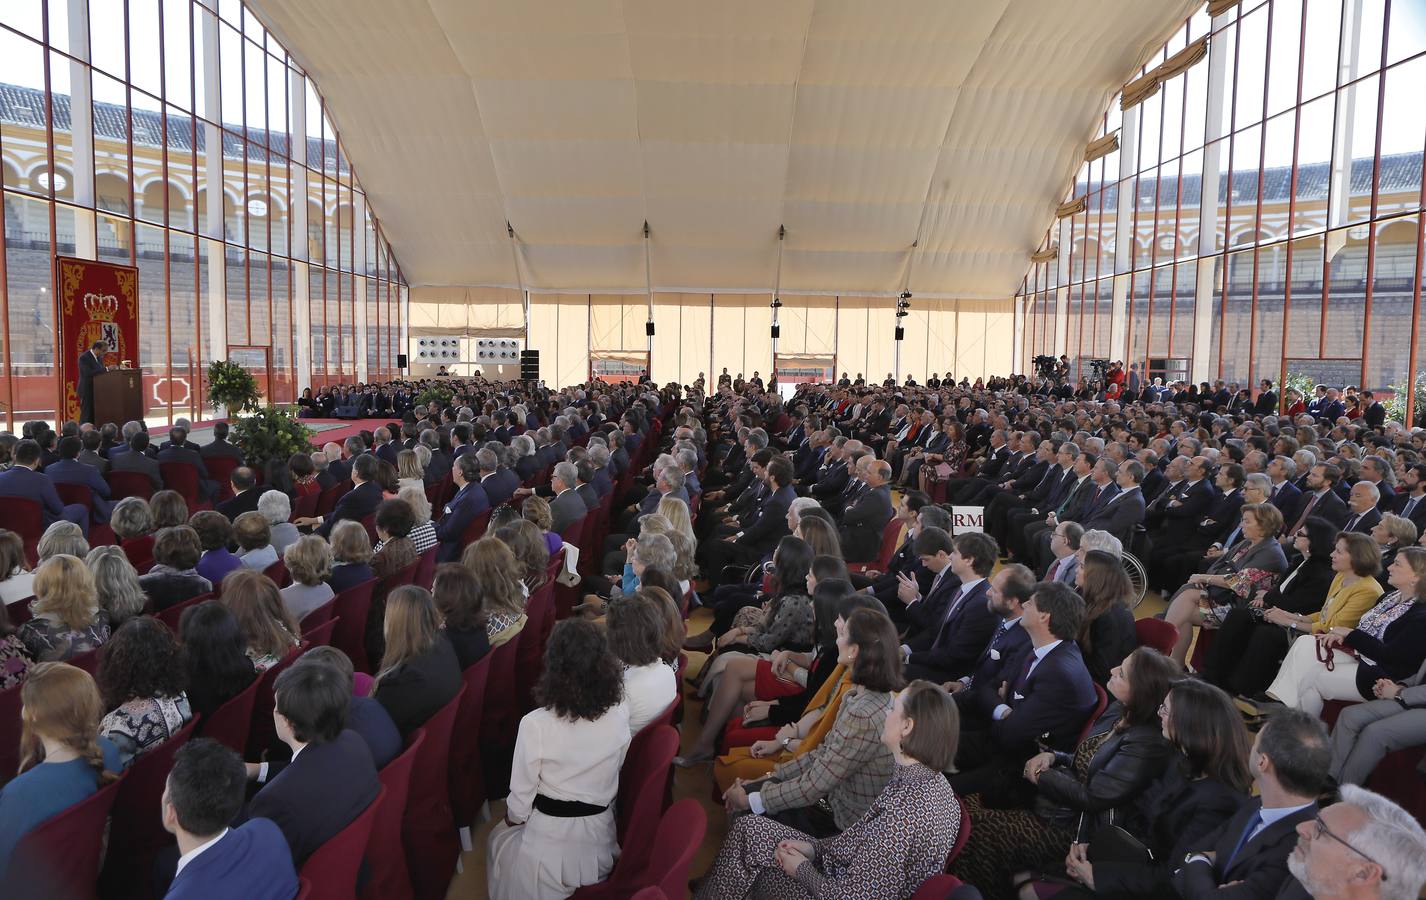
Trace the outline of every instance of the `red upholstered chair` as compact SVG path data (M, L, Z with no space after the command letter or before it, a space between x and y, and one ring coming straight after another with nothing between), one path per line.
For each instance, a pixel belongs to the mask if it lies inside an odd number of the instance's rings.
M1105 711L1109 703L1109 697L1105 689L1097 683L1094 684L1097 697L1096 705L1086 721L1076 742L1076 747L1088 737L1095 722ZM1074 748L1064 748L1068 750Z
M964 805L961 805L960 812L961 816L959 829L953 846L946 859L945 869L949 869L952 864L958 857L968 842L972 829L972 823L971 818Z
M17 774L19 759L19 737L21 729L21 715L22 705L20 695L22 685L16 685L0 692L0 733L7 736L8 740L0 740L0 785Z
M486 532L494 509L489 509L476 516L466 527L463 531L460 540L462 548L468 546L483 537Z
M350 823L315 850L302 866L301 878L311 883L311 900L348 900L355 895L359 872L376 817L386 797L384 786L369 806Z
M589 900L593 898L625 898L642 888L656 887L666 896L681 897L686 894L689 866L705 835L707 824L706 814L696 799L686 798L671 806L661 817L655 816L637 830L646 836L645 850L638 871L625 860L630 856L628 849L623 850L608 881L580 889L572 895L572 900Z
M86 671L92 676L96 675L100 656L103 646L77 654L66 661L71 665Z
M425 489L426 496L432 510L431 517L433 521L437 521L443 514L445 505L454 492L454 484L452 475L448 475L440 482L433 485L427 485Z
M893 515L884 528L877 558L870 562L847 563L848 572L862 573L871 568L884 573L888 569L902 532L903 523Z
M197 725L196 716L165 741L136 757L122 777L113 807L108 846L101 880L104 896L127 895L133 885L149 878L156 855L175 840L164 829L158 811L168 775L176 753L191 737Z
M132 496L139 497L146 500L151 498L154 491L148 476L140 472L122 471L111 470L103 475L111 487L111 499L115 501Z
M275 726L272 716L275 705L274 686L277 676L297 659L306 650L306 643L302 642L288 653L286 657L260 674L258 679L259 685L253 708L253 715L250 727L245 758L250 759L260 759L262 752L276 739Z
M287 569L283 560L280 557L278 560L263 570L263 574L273 581L280 589L289 586L292 582L291 576Z
M522 713L533 708L532 690L543 670L544 638L552 628L554 617L554 582L547 581L531 595L526 605L527 623L518 636L519 646L517 651L516 672L517 708Z
M46 820L26 834L16 844L10 857L23 863L10 867L4 887L6 897L29 897L62 898L66 900L91 900L95 897L108 816L117 796L122 779L101 788L93 795Z
M355 670L361 672L370 672L371 667L365 648L365 631L374 590L377 583L375 578L338 593L333 600L333 616L341 619L332 636L331 645L340 649L352 660Z
M366 849L366 856L370 873L361 895L364 900L412 900L413 891L401 835L401 827L408 801L412 770L425 742L426 731L419 727L411 736L405 750L379 772L382 785L383 803L377 810Z
M211 479L219 484L219 491L215 499L221 502L234 496L230 483L232 472L241 465L239 461L230 457L215 457L205 458L204 463Z
M329 645L336 627L340 624L340 617L330 618L323 623L304 631L302 636L304 643L314 647ZM304 618L304 626L306 621Z
M432 589L436 565L436 558L439 546L433 546L419 556L413 583L427 590Z
M570 615L574 606L580 601L580 587L556 584L555 591L556 619L563 619ZM565 543L579 548L580 554L579 570L583 571L584 561L587 551L582 538L590 516L586 516L568 525L560 535Z
M215 592L209 592L187 600L177 603L155 614L155 617L168 626L174 634L178 634L182 615L186 610L216 596Z
M336 601L336 595L332 599L321 606L311 611L301 618L298 625L305 632L315 627L321 626L334 618Z
M290 521L294 521L298 518L314 517L318 514L317 509L321 496L321 492L302 494L293 500Z
M153 564L153 548L155 537L152 533L120 542L121 546L130 562L140 574L145 574Z
M43 518L43 510L38 502L17 497L2 497L5 510L5 524L8 528L21 536L29 567L33 568L37 562L37 544L45 529Z
M641 865L640 854L647 853L648 841L638 841L639 833L633 830L637 823L654 824L662 812L665 784L679 745L679 733L670 726L651 724L634 735L621 768L616 813L618 834L625 853L633 853L632 863Z
M1216 629L1199 628L1193 645L1193 649L1189 660L1191 668L1196 672L1202 672L1205 666L1207 654L1216 635Z
M473 822L477 812L487 799L480 757L480 742L483 714L493 655L488 653L462 673L465 690L453 732L449 765L450 786L454 816L458 827L463 828Z
M6 611L10 624L17 628L34 617L29 605L34 601L36 597L32 596L11 603L6 606Z
M1150 647L1165 655L1170 654L1178 636L1178 627L1164 620L1150 617L1136 620L1135 625L1136 636L1138 645Z
M255 677L248 687L216 709L212 714L201 721L199 731L202 736L214 739L241 754L245 751L253 717L254 704L258 695L261 678Z
M165 487L176 491L183 496L191 512L211 508L211 504L201 499L200 482L200 474L197 468L190 463L177 461L160 462L160 467Z
M298 881L299 889L297 894L294 900L309 900L312 894L312 887L311 883L299 877Z
M367 531L369 538L373 545L379 542L379 537L375 528L375 514L374 512L362 518L360 522Z
M512 639L491 651L491 667L487 682L491 687L487 692L483 706L479 738L480 758L485 786L490 798L502 798L507 794L513 751L518 726L517 693L507 688L515 682L519 639Z
M668 900L668 896L658 886L650 886L642 889L634 894L631 900Z
M77 504L92 509L93 505L93 497L91 489L87 485L55 482L56 491L62 503L66 505Z
M339 482L319 493L314 515L326 515L332 512L339 498L345 491L343 485L350 482Z
M923 883L913 896L911 900L944 900L954 890L962 886L963 882L955 876L947 874L941 874L932 877Z
M450 802L448 769L453 729L465 689L463 684L457 695L423 725L426 737L423 749L417 754L401 831L417 900L442 900L445 896L460 850L460 846Z

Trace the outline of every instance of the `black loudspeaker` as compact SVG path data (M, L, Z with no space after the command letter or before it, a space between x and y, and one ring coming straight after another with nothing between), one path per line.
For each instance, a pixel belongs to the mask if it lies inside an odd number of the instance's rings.
M646 321L646 336L655 336L655 324L652 320Z
M408 367L408 358L406 354L402 353L397 355L397 368L404 369Z
M771 339L778 339L780 336L780 324L773 324L771 327Z
M895 329L895 333L894 338L896 341L900 341L904 340L904 327L898 325Z
M540 380L539 367L539 358L540 354L538 350L525 350L520 353L521 380L536 381Z

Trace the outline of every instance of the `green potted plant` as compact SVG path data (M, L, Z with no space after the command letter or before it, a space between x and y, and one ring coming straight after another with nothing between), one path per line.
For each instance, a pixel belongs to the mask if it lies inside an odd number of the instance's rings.
M238 364L224 360L215 360L210 365L208 372L209 401L215 408L219 418L231 413L254 411L260 409L261 393L253 376Z
M272 459L286 460L295 453L311 450L310 438L314 433L288 410L284 408L272 406L258 409L253 415L241 417L232 428L233 442L244 452L244 463L250 467L262 468Z

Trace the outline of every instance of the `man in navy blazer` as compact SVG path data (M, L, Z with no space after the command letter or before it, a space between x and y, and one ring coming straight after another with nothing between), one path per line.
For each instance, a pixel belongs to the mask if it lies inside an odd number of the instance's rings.
M793 470L791 460L779 454L769 461L764 477L771 492L763 502L761 508L745 527L722 540L705 542L699 555L705 572L715 581L720 578L724 566L731 564L752 565L773 551L782 538L788 534L787 514L796 493L792 486Z
M75 523L87 534L90 511L82 504L65 504L60 500L53 481L46 475L38 471L41 452L39 444L30 438L16 442L13 452L13 465L8 469L0 472L0 497L12 497L35 501L41 508L43 524L46 528L57 520L64 519Z
M447 504L440 519L436 523L436 534L440 542L437 556L438 562L452 562L458 560L464 548L461 539L464 532L473 520L492 507L480 480L480 456L489 452L483 449L474 454L465 454L457 458L453 467L453 479L458 488L457 493Z
M1270 461L1267 467L1267 473L1273 482L1271 503L1281 511L1285 528L1298 520L1303 496L1301 489L1292 480L1296 473L1296 464L1288 457L1279 456Z
M325 538L329 535L332 528L337 522L348 519L359 522L367 516L373 514L383 499L383 492L375 480L378 473L379 459L371 454L363 454L354 459L351 477L354 487L342 496L331 513L325 516L301 517L294 522L300 526L311 526L315 528L315 533Z
M1117 468L1115 478L1118 491L1104 501L1096 511L1081 523L1086 531L1094 529L1107 531L1120 539L1126 547L1130 544L1134 528L1144 521L1145 503L1140 486L1145 472L1143 464L1136 460L1129 460Z
M1000 686L1019 673L1031 648L1028 632L1020 626L1024 604L1028 602L1035 588L1036 580L1032 571L1020 564L1008 564L993 575L987 595L989 609L1001 618L989 641L968 674L948 683L947 688L953 695L964 721L969 717L988 724L991 714L1001 701Z
M1190 852L1173 874L1173 885L1182 900L1239 900L1275 897L1289 880L1289 858L1298 842L1298 825L1312 822L1320 812L1316 799L1329 787L1332 752L1324 724L1316 717L1297 709L1283 709L1271 716L1258 734L1251 753L1251 767L1260 797L1247 800L1237 813L1197 843L1202 852ZM1316 840L1330 839L1318 830ZM1165 860L1172 866L1178 860Z
M1426 464L1417 463L1407 467L1401 489L1396 498L1394 513L1410 520L1417 525L1418 533L1426 533Z
M276 823L286 838L293 862L299 869L309 856L359 816L376 798L382 787L367 743L356 733L346 728L351 688L333 667L320 665L293 665L278 676L275 685L275 721L278 737L292 749L292 760L269 781L266 763L248 765L248 774L264 785L248 804L248 818L267 818Z
M244 900L251 898L289 900L297 894L299 883L288 845L279 827L267 818L253 818L235 827L230 826L242 809L247 779L243 762L235 752L215 740L198 737L177 750L162 797L161 814L164 828L175 836L178 850L177 871L165 897L169 900Z
M989 728L963 728L957 759L958 774L950 779L958 796L991 791L1019 776L1024 762L1037 752L1041 736L1048 735L1048 747L1062 751L1072 750L1099 697L1075 640L1085 617L1085 603L1073 589L1061 583L1039 582L1023 607L1020 626L1026 630L1032 647L1015 677L1005 679L999 701L990 712Z
M981 533L967 533L953 538L940 528L927 528L917 535L914 548L924 565L935 574L930 590L924 598L919 597L910 578L904 578L897 597L907 604L907 615L915 627L901 649L908 679L923 678L937 682L958 678L969 672L987 644L999 620L987 602L988 578L997 560L999 550L991 537Z
M58 447L60 459L46 467L44 475L56 484L80 485L89 488L91 495L91 507L92 521L97 524L109 522L112 511L111 492L108 484L97 468L79 461L78 456L82 446L80 438L72 435L60 439Z
M514 493L509 487L507 481L500 477L499 459L497 452L487 446L472 453L465 454L473 459L477 466L475 478L467 478L467 482L474 481L478 483L487 501L489 507L497 506L510 500ZM452 473L454 479L454 467Z

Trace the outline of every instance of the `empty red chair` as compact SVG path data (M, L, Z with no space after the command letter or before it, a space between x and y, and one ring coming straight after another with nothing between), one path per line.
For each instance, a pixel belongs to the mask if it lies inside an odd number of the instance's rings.
M5 526L20 535L23 541L25 554L31 569L37 562L37 544L45 529L42 508L38 502L18 497L1 497L5 508Z
M175 490L183 496L191 512L211 508L210 504L201 498L200 482L201 477L197 468L190 463L178 461L159 462L164 484L167 489Z
M433 585L438 547L431 547L419 556L413 583L427 590L431 589Z
M111 499L115 501L132 496L139 497L146 500L151 498L154 491L147 475L140 472L122 471L111 470L103 475L111 487Z
M16 844L10 857L21 864L11 866L5 880L4 891L7 897L29 897L62 898L66 900L90 900L95 897L108 816L117 796L122 779L101 788L93 795L46 820L26 834Z
M944 900L953 891L961 887L964 883L955 876L947 874L941 874L932 877L923 883L913 896L911 900Z
M459 827L466 827L474 821L477 812L487 800L480 758L480 733L488 682L492 663L492 654L488 654L464 670L463 677L465 691L453 731L449 765L450 789L455 820Z
M119 790L114 802L109 839L101 881L106 896L124 894L140 879L149 878L156 854L175 840L163 827L161 817L156 815L175 754L189 740L197 724L197 718L191 720L164 742L135 757L119 783Z
M526 606L527 622L517 638L520 643L517 653L516 670L517 708L522 713L533 708L532 692L534 686L543 670L544 638L552 628L554 617L554 584L547 581L530 596Z
M182 616L185 611L190 608L215 597L214 591L175 604L155 614L156 618L163 622L174 634L178 634Z
M263 570L263 574L273 581L280 589L289 586L292 580L283 560L279 559Z
M887 571L901 535L903 524L899 518L893 516L884 528L877 558L869 562L847 563L848 572L864 572L871 568L881 572Z
M203 736L217 740L240 754L244 753L252 722L254 705L259 691L260 677L255 677L247 688L220 706L200 723L199 733Z
M355 895L358 875L376 817L386 795L384 786L368 807L351 822L312 853L301 868L301 878L311 883L311 900L348 900Z
M377 583L374 578L337 594L333 601L333 615L341 620L332 636L331 645L341 649L352 661L357 672L370 672L371 668L365 648L365 632L374 590Z
M443 900L461 849L450 803L448 769L453 727L465 689L463 684L457 695L423 725L426 736L424 747L417 756L402 826L402 838L418 900Z
M305 642L291 650L285 658L259 675L259 685L253 708L253 716L250 727L245 758L250 759L261 759L261 754L276 739L275 726L272 716L275 707L274 684L277 677L284 669L292 664L306 649Z
M234 496L231 486L231 475L234 469L238 468L242 463L231 457L216 456L205 458L204 463L208 470L210 479L218 483L219 489L215 499L219 501L227 500Z
M490 798L501 798L507 795L513 751L518 725L517 693L507 687L515 683L516 666L518 659L518 639L512 639L491 651L491 667L487 682L491 687L485 698L480 729L480 760L486 789Z
M643 888L656 887L666 896L681 897L686 894L689 867L706 833L707 821L706 814L696 799L686 798L671 806L661 817L654 815L649 821L641 821L637 830L646 840L638 869L626 861L630 847L626 844L609 879L604 882L578 889L570 900L592 900L596 898L626 898Z
M1136 620L1135 625L1136 636L1138 645L1150 647L1162 654L1167 655L1171 652L1179 634L1178 629L1175 625L1164 620L1150 617Z
M325 646L330 644L334 632L340 621L340 617L329 619L325 622L309 630L304 631L302 636L304 644L311 646Z
M413 892L401 835L402 823L408 801L411 774L425 740L425 729L418 728L411 736L407 748L380 771L384 803L377 810L366 849L369 876L361 895L366 900L411 900Z
M332 512L335 507L337 501L344 492L343 484L350 484L350 482L338 482L337 484L325 489L319 495L314 515L326 515Z

